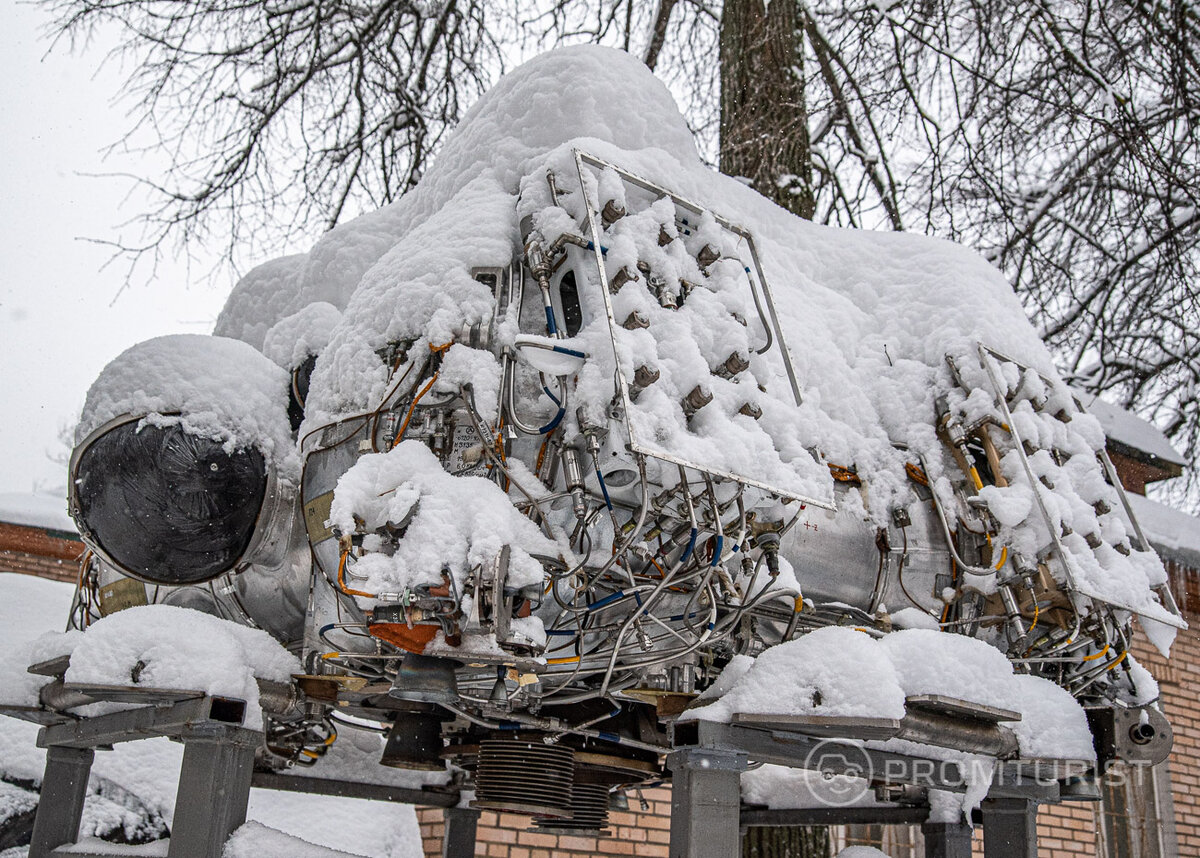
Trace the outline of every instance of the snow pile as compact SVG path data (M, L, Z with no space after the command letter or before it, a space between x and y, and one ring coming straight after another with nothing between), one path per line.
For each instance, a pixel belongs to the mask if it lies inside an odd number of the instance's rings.
M868 780L844 775L834 775L806 769L765 764L758 768L743 772L740 778L742 802L749 805L763 806L769 809L786 809L810 807L866 807L879 806Z
M0 823L17 815L27 813L37 807L37 798L36 794L15 785L0 780Z
M281 856L286 855L290 858L364 858L350 853L319 846L256 822L247 822L236 830L227 842L222 853L223 858L263 858L263 856Z
M106 422L129 415L143 418L145 423L160 426L180 424L189 433L223 443L228 452L255 446L285 479L295 479L299 472L299 462L286 413L289 381L286 373L254 349L237 340L197 335L172 335L152 339L131 347L108 364L90 388L75 437L78 444Z
M146 605L129 608L98 620L77 638L71 653L71 664L64 678L66 682L123 685L203 691L207 694L241 699L247 702L246 726L254 730L262 727L257 678L289 683L292 674L300 672L300 662L267 633L192 610L165 605Z
M98 620L84 632L49 633L13 647L12 656L1 662L0 693L5 703L36 707L39 690L49 679L24 672L28 664L68 654L72 657L65 678L66 682L190 690L240 699L247 702L246 726L255 730L262 726L257 678L286 682L301 669L299 661L267 633L192 610L165 605L146 605L129 608ZM85 712L112 709L112 704L95 704Z
M420 585L441 585L443 569L452 574L459 593L471 568L494 562L504 546L510 546L508 586L518 588L542 583L542 566L528 551L554 556L558 546L543 536L534 524L516 509L502 489L486 478L449 475L429 449L417 441L405 441L386 453L365 455L338 480L331 509L331 522L344 533L364 532L369 534L363 546L371 551L349 567L346 574L356 582L351 586L374 593L400 593ZM385 553L375 532L387 525L404 533L392 554Z
M0 703L25 707L38 707L40 689L49 681L46 677L28 673L26 668L31 665L70 654L81 638L82 632L70 631L65 633L53 632L43 634L33 640L14 636L11 642L11 648L6 657L0 661ZM59 620L66 615L69 609L65 607L53 620ZM4 579L26 577L4 573ZM35 609L35 616L40 612Z
M32 527L39 527L67 533L75 533L76 527L67 510L66 491L54 494L40 492L22 493L0 493L0 522Z
M903 718L904 712L904 691L889 660L871 636L849 628L827 627L768 649L760 655L742 677L716 702L687 712L683 717L712 721L727 721L735 714L821 715L855 717Z
M1007 724L1017 736L1022 756L1091 760L1096 756L1083 710L1070 694L1046 679L1016 675L1004 654L978 639L923 629L900 630L876 639L855 629L828 626L764 651L718 701L685 712L684 718L726 722L736 714L758 714L904 718L906 696L939 695L1020 712L1023 720Z
M914 607L908 607L896 611L890 614L892 624L895 629L927 629L936 631L940 629L939 621L924 610Z
M236 284L217 319L213 332L215 336L238 339L261 351L267 333L276 323L299 310L309 302L300 300L300 283L307 255L299 254L271 260L252 269Z
M341 313L333 306L324 302L315 302L280 320L268 331L262 346L262 353L283 369L290 371L304 362L308 357L318 355L328 344L333 331L341 319Z

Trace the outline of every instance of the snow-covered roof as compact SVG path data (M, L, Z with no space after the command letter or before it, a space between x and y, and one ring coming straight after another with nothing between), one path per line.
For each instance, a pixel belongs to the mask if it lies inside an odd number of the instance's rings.
M76 532L76 526L68 513L66 495L65 491L59 494L33 492L27 493L0 493L0 523L4 523L41 528L70 533Z
M1129 494L1129 500L1135 516L1145 535L1162 557L1183 562L1190 566L1200 568L1200 519L1140 495Z
M1078 392L1081 400L1086 409L1099 420L1108 439L1142 452L1167 463L1183 466L1191 465L1186 458L1175 449L1167 438L1154 424L1124 409L1091 394Z

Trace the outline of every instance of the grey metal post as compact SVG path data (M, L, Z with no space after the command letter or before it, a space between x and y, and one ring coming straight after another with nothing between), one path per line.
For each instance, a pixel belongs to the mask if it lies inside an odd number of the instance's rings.
M468 807L451 807L444 809L444 827L442 845L442 858L472 858L475 854L477 824L481 810Z
M1032 800L1016 798L986 799L981 806L983 823L985 858L1037 858L1037 838L1036 825L1037 803Z
M964 821L958 823L924 822L921 829L925 842L925 858L971 858L972 848L972 830Z
M239 733L257 738L260 734L239 730L232 734L186 737L168 858L220 858L226 841L231 833L245 822L252 775L256 743Z
M53 746L48 748L39 802L34 824L29 853L30 858L46 858L56 847L76 842L87 789L90 770L94 757L94 750Z
M668 757L668 765L672 772L672 804L669 858L735 858L740 855L740 775L747 767L748 759L745 753L696 749L673 751Z

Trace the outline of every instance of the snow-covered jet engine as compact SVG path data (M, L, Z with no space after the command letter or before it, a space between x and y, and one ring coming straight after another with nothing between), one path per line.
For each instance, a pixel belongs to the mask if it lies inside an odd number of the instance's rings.
M1170 747L1170 726L1151 704L1129 646L1135 614L1157 641L1180 625L1161 566L1138 530L1104 449L1104 435L1058 378L1001 280L964 252L920 238L845 233L804 225L694 159L645 154L686 144L686 131L608 143L537 140L538 157L486 135L529 98L529 88L574 85L582 61L598 76L634 73L609 53L565 52L556 84L521 69L468 119L442 162L389 221L329 235L327 258L388 233L337 307L298 287L303 259L260 270L232 298L218 330L256 345L218 337L165 338L138 346L107 368L92 390L72 465L71 508L89 548L74 623L147 601L183 605L267 630L303 657L300 699L268 718L265 757L277 766L314 763L341 728L386 730L383 765L440 770L448 758L473 779L478 805L533 815L541 827L602 828L611 790L660 778L669 724L714 686L727 664L828 626L848 626L875 638L914 625L982 639L1006 654L1018 671L1051 679L1085 705L1105 759L1162 760ZM543 124L602 138L600 119L545 116ZM236 316L290 288L267 321ZM643 100L668 98L639 77Z

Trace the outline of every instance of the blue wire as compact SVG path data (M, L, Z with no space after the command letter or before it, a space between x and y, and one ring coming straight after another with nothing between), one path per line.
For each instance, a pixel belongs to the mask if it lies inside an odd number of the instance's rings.
M595 472L598 479L607 508L610 512L614 509L602 474L598 467Z
M681 564L686 562L691 555L693 551L698 533L697 528L692 527L689 542L679 561Z
M565 415L565 409L562 405L561 401L552 393L547 386L543 386L543 390L555 405L559 406L558 411L554 417L549 423L538 429L538 433L543 435L553 431L558 426Z
M617 591L608 596L604 597L588 606L587 611L590 612L606 606L625 597L624 591Z
M723 545L723 535L717 535L715 548L712 561L710 565L711 567L715 567L719 563Z
M583 359L587 359L587 354L580 351L555 345L551 347L551 351Z

